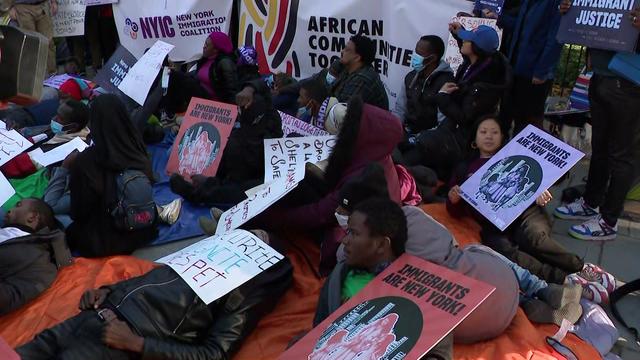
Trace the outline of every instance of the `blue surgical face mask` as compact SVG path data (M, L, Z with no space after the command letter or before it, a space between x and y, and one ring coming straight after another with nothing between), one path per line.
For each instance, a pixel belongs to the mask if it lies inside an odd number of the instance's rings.
M411 57L411 63L410 65L412 69L417 71L418 72L422 71L428 64L425 63L425 61L434 57L434 55L429 55L427 58L423 57L414 51L414 52Z
M296 115L297 118L302 120L306 120L306 117L310 117L310 110L305 106L299 108Z
M58 122L54 120L51 120L50 127L53 133L54 134L58 134L63 132L63 130L64 126Z
M336 80L336 77L334 76L329 72L327 72L326 79L326 81L328 85L332 85Z

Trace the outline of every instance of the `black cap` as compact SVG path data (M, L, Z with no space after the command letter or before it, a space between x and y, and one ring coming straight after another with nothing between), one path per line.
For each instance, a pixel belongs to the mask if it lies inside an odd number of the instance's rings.
M370 163L360 175L347 182L339 191L339 205L350 212L360 203L368 199L375 198L389 198L386 180L383 167L378 163Z

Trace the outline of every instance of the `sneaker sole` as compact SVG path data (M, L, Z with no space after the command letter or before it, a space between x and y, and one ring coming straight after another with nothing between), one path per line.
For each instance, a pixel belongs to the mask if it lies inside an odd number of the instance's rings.
M617 234L608 235L604 236L591 236L582 234L575 232L571 229L570 228L569 233L572 237L573 237L580 240L591 241L611 241L616 239L617 235Z
M589 220L593 218L598 215L587 216L571 215L570 215L559 213L554 211L553 215L557 218L565 220Z

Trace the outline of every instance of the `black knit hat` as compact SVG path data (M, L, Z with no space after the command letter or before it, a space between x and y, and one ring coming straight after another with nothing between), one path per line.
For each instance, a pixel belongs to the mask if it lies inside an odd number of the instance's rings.
M345 209L350 212L360 203L365 200L373 198L389 198L386 180L384 170L380 164L374 162L368 165L360 175L346 183L339 191L339 204Z

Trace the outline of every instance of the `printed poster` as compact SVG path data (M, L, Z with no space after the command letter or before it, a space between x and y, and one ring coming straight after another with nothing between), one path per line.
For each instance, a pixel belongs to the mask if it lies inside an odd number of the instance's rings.
M328 132L311 124L305 122L295 117L280 111L278 111L281 118L282 126L284 137L287 137L292 134L297 134L303 136L326 136L330 135Z
M159 72L166 57L175 46L161 41L157 41L129 70L118 86L118 89L142 106L147 97L151 87Z
M114 93L119 91L118 87L131 68L138 61L128 50L121 45L120 45L102 68L98 71L94 80L97 84L111 93Z
M306 162L316 163L320 161L328 159L335 145L336 137L332 135L327 136L317 136L288 138L264 139L265 173L265 183L267 183L295 172L299 178L304 178L305 166Z
M177 173L188 179L193 175L201 174L208 177L215 176L225 147L238 113L237 106L194 97L190 103L173 146L167 166L167 174Z
M348 301L278 358L282 360L390 359L397 360L418 360L439 342L491 295L496 288L408 254L404 254L397 259L354 297Z
M409 0L375 1L375 6L368 6L369 2L360 0L322 1L279 0L245 0L239 2L239 46L252 45L257 49L260 73L285 72L299 79L308 77L326 68L337 59L351 36L362 33L376 42L376 57L372 67L379 73L389 98L389 108L393 110L405 76L411 71L410 60L418 39L425 34L435 34L447 40L449 19L461 11L471 13L474 2L465 0Z
M52 17L53 25L53 36L56 37L79 36L84 35L85 13L86 7L85 0L57 0L58 7L58 11L55 16Z
M470 17L453 17L450 22L459 22L467 30L475 30L478 26L483 25L489 26L497 31L501 45L502 37L502 30L497 25L497 20L495 19ZM455 73L464 60L457 42L451 33L449 33L445 51L444 60L448 63Z
M170 55L171 61L187 61L196 60L201 56L204 43L208 35L214 31L229 33L230 20L233 0L175 0L171 1L149 0L121 0L113 6L114 19L121 44L131 52L136 58L140 58L146 49L152 46L158 39L173 45L177 48Z
M287 176L265 184L254 192L248 196L248 198L224 212L221 216L216 229L216 234L220 235L236 229L262 212L293 190L304 177L304 172L301 177L295 173L289 173Z
M461 187L461 197L501 230L505 229L533 203L540 194L551 187L558 179L572 168L584 155L579 151L534 126L529 125L468 179Z
M243 230L236 230L226 234L209 237L156 261L169 266L179 274L205 304L209 304L227 294L280 261L284 257L250 232Z
M599 1L587 0L574 0L569 11L562 16L557 36L557 40L561 43L577 44L600 49L628 52L636 51L640 31L632 26L632 22L629 17L629 12L639 5L637 1L633 0Z

